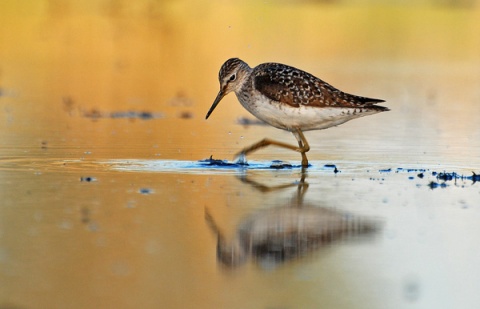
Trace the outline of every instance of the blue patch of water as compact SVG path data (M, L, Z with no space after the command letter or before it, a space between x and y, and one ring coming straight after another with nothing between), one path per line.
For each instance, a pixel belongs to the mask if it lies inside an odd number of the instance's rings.
M160 172L164 173L221 174L225 173L230 174L236 174L245 172L247 170L270 170L299 171L304 169L301 165L278 160L268 161L231 161L211 158L195 161L169 160L161 160L121 159L98 162L113 170L132 172ZM433 183L429 185L431 188L444 187L444 183L457 180L464 181L480 182L480 174L471 173L473 175L466 176L456 172L437 172L433 171L428 174L424 172L431 170L423 168L390 168L377 170L388 178L381 178L371 177L370 179L385 181L396 174L401 173L409 173L408 178L410 180L417 178L420 180L432 181L431 177L434 176ZM336 174L340 172L335 164L318 161L313 161L305 171L312 175L315 174L328 174L332 173ZM359 176L370 171L367 166L361 166L349 163L342 163L344 173L349 174L355 174ZM409 174L415 172L415 175Z
M286 162L279 160L274 160L270 162L261 163L257 162L253 162L247 163L240 160L236 162L230 162L226 160L214 159L212 157L202 160L197 161L200 166L207 167L225 168L246 169L286 169L301 168L301 165L296 165Z

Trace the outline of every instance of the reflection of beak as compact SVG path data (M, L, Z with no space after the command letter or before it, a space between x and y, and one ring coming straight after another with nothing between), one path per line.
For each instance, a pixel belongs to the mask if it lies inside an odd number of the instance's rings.
M225 95L225 92L222 90L220 90L216 98L208 112L206 116L206 119L208 119L210 115L216 107L221 100Z

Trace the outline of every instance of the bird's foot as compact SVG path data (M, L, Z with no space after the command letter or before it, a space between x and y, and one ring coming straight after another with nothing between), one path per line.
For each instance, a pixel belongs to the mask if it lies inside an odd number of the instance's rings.
M236 162L234 163L241 165L248 165L245 153L243 152L241 152L235 155Z

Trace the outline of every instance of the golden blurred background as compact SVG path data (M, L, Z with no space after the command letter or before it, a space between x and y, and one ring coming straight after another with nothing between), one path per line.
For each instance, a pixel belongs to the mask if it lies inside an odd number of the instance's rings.
M478 1L359 1L286 1L157 1L89 0L85 1L53 0L25 1L4 0L0 5L0 86L4 94L11 92L42 99L40 105L54 109L62 97L69 97L85 108L100 106L115 108L133 105L170 112L172 99L187 97L204 109L210 104L218 88L216 77L220 66L227 58L238 56L254 66L262 62L282 62L306 69L319 75L324 71L334 82L342 73L355 80L365 72L392 71L414 76L433 66L448 66L453 73L464 69L467 74L479 75L480 51L480 12ZM346 80L343 88L357 90L353 81Z

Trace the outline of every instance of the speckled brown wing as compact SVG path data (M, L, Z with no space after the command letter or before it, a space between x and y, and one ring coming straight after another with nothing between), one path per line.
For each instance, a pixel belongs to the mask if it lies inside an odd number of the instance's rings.
M270 99L287 104L293 107L298 107L302 105L316 107L337 107L348 108L369 107L380 110L388 110L388 108L379 106L373 106L377 103L384 102L384 100L362 97L345 93L335 88L327 83L304 71L286 65L275 63L266 63L258 66L254 69L253 78L254 88Z

